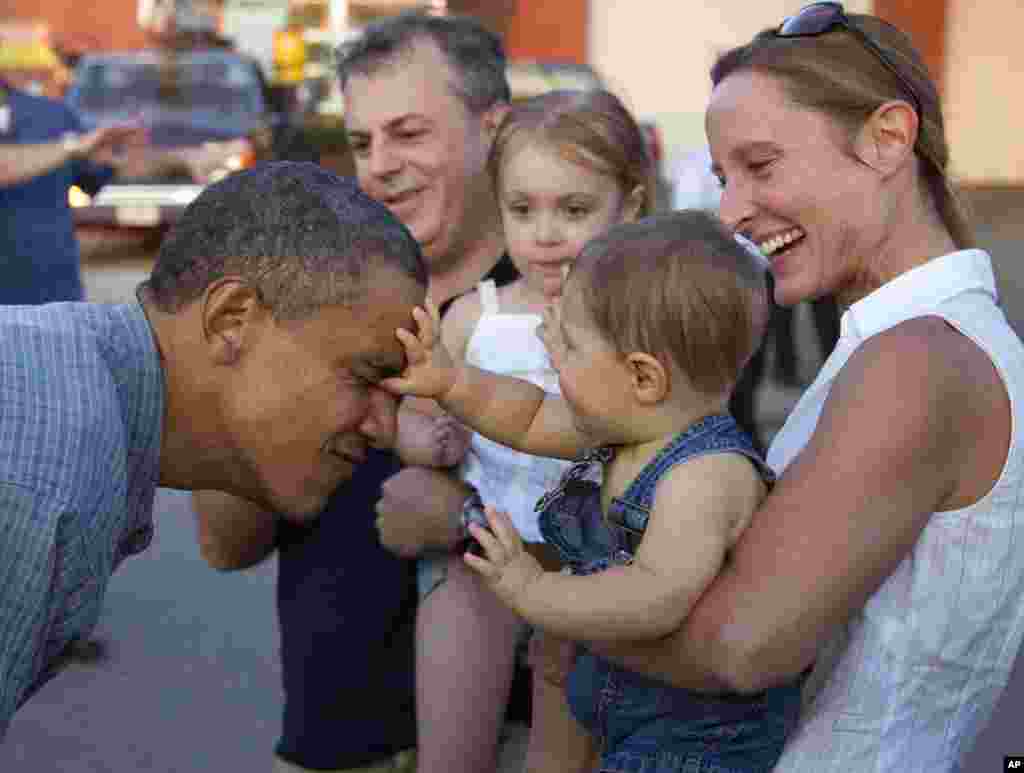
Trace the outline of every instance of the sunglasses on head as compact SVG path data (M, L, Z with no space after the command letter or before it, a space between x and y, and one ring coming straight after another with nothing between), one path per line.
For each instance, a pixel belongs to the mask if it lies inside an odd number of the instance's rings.
M840 27L848 31L857 39L897 78L912 101L919 118L923 115L921 102L913 85L884 51L872 38L852 23L839 2L815 2L805 6L795 15L785 19L775 32L775 37L786 38L815 37L823 34L836 27Z

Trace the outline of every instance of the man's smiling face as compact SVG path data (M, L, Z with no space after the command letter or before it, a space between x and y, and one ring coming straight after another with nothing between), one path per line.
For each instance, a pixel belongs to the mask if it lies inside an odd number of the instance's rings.
M435 43L421 40L366 75L352 75L345 84L346 122L360 186L372 197L385 204L408 227L421 246L428 263L446 257L460 241L467 217L480 191L489 191L490 182L485 168L490 139L484 128L484 118L472 113L454 90L456 75Z

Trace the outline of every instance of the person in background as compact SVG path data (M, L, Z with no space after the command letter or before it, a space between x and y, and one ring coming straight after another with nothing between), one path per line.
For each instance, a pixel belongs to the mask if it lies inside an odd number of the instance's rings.
M228 571L256 564L277 550L279 571L277 589L285 699L282 734L276 745L274 764L278 771L383 769L416 770L417 718L421 735L436 738L441 725L453 725L441 704L415 715L415 674L417 593L414 556L429 548L450 549L463 537L459 513L472 491L449 470L420 466L401 466L393 452L375 452L351 480L336 490L316 522L296 527L242 499L211 491L194 495L201 551L211 566ZM430 296L447 310L451 300L489 278L500 288L519 276L506 254L500 215L485 162L509 99L502 42L471 17L406 13L369 25L337 52L339 75L346 103L346 124L360 187L395 213L420 243L427 266ZM459 688L489 690L493 686L483 682ZM424 664L420 672L431 673L445 664ZM461 605L466 599L448 596L448 604Z
M135 176L173 171L192 172L187 159L178 153L144 153L145 130L133 125L110 126L84 132L76 115L60 101L47 97L30 95L0 80L0 276L0 304L38 304L57 301L79 301L84 299L79 260L79 250L67 191L75 184L91 195L120 173Z
M355 184L310 164L274 163L236 174L207 188L189 206L160 249L152 272L132 304L59 303L0 307L0 717L1 739L15 711L56 672L96 625L109 579L122 560L150 544L155 487L223 489L258 503L299 524L316 517L333 491L365 462L371 447L393 443L396 409L394 399L376 386L381 378L403 369L403 352L393 333L395 324L412 324L411 309L425 299L426 271L414 238L386 209L363 194Z
M780 305L832 295L842 311L840 341L771 444L767 460L780 479L681 629L657 643L601 650L631 668L691 689L759 691L812 667L801 721L775 770L785 773L855 770L912 773L959 770L1007 684L1024 632L1024 557L1017 540L1024 524L1024 347L1000 309L990 256L977 247L947 174L949 152L937 89L907 35L874 16L846 14L838 3L815 3L717 59L706 125L716 172L723 183L721 218L768 254Z

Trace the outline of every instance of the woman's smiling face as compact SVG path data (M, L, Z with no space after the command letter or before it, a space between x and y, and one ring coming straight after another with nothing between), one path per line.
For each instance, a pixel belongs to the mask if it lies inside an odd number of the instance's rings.
M826 114L794 104L788 97L779 78L748 69L731 74L714 87L705 121L716 173L724 186L719 214L729 227L753 240L770 260L777 303L788 305L829 294L845 297L863 295L860 278L870 273L868 263L878 251L885 225L877 174L853 154L845 131Z

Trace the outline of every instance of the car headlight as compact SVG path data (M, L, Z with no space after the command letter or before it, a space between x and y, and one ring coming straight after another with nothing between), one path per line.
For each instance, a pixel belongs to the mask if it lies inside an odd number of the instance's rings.
M252 144L248 141L244 139L221 144L219 148L231 147L231 152L220 158L216 167L209 174L209 182L217 182L232 173L253 166L256 160L256 156Z
M76 185L72 185L68 190L68 200L69 204L72 208L76 208L89 206L92 202L92 196L84 192L81 188Z

